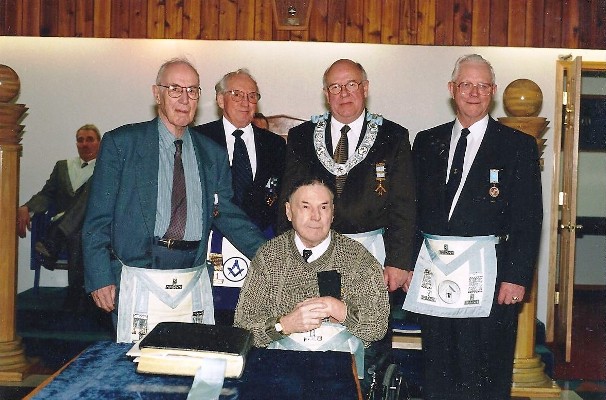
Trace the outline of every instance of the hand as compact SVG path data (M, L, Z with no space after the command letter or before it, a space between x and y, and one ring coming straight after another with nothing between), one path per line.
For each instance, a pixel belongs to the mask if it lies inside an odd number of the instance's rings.
M31 230L31 224L30 219L29 210L27 206L22 206L17 208L17 233L20 238L26 238L26 230Z
M306 332L320 327L324 318L330 317L330 307L324 298L310 298L312 299L307 299L297 304L292 312L281 317L280 322L284 330L284 334L289 334L299 332Z
M502 282L499 290L498 299L498 304L507 304L505 305L515 304L523 301L525 293L525 287L520 285L515 284L506 282Z
M385 284L389 292L392 292L401 287L404 291L408 291L408 286L412 277L412 272L394 267L390 266L385 266L383 273L384 279Z
M96 305L103 310L107 312L112 312L115 308L115 303L116 285L109 285L91 292L91 295Z

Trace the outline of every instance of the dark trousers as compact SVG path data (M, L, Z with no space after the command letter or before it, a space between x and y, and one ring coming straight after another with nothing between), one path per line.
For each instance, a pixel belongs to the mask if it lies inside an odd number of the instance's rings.
M511 398L512 375L519 305L499 305L494 303L489 318L441 318L421 315L419 319L422 327L423 352L425 367L424 400L507 400Z

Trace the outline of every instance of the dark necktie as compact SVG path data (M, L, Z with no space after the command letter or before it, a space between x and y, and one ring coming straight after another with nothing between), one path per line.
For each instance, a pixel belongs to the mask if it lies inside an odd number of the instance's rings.
M88 164L88 162L85 162L81 164L81 168L85 168Z
M302 253L302 255L305 261L308 262L310 262L307 260L311 257L312 253L312 250L306 249L304 249Z
M173 185L171 199L171 216L169 226L164 236L165 238L174 239L183 239L186 224L187 214L187 208L186 189L184 171L182 160L182 140L176 140L175 143L176 149L174 157Z
M470 133L469 129L465 128L461 130L461 135L457 143L450 170L449 177L446 187L446 212L449 213L455 194L457 191L460 184L462 175L465 155L467 144L467 137Z
M242 138L243 131L239 129L233 132L232 134L235 138L235 142L232 163L232 185L234 192L234 200L237 205L241 205L246 194L250 189L253 180L252 169L247 149L243 139Z
M348 139L347 134L350 129L349 125L344 125L341 129L341 135L338 142L335 150L333 156L334 161L339 164L345 164L348 158ZM340 196L343 190L347 176L346 174L341 176L336 176L336 187L337 195Z

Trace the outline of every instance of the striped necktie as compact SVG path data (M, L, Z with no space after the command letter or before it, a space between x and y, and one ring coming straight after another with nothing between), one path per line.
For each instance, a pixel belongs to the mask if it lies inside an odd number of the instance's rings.
M187 209L186 188L183 164L182 161L182 140L177 140L174 142L176 149L174 159L173 184L171 198L171 216L169 226L164 236L165 238L181 240L184 236L187 216Z
M335 150L333 156L334 161L339 164L345 164L348 158L348 139L347 134L350 130L350 127L348 125L344 125L341 129L341 135L338 142ZM343 190L347 176L346 174L340 176L336 176L336 186L337 196L340 196Z

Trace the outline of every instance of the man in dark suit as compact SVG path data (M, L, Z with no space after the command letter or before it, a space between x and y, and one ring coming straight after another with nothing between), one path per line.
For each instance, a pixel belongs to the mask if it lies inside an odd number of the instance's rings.
M432 250L432 241L439 240L432 259L439 259L444 254L456 257L465 255L466 262L473 270L475 260L482 259L485 266L482 277L476 272L468 272L458 286L448 279L443 286L433 268L417 268L406 301L418 310L426 306L422 301L442 297L446 303L482 297L487 307L486 313L475 315L470 311L475 303L466 301L457 307L427 308L421 316L423 349L425 361L425 399L492 399L510 399L513 362L519 306L532 282L539 245L542 217L542 200L538 151L535 138L497 123L488 113L496 88L494 72L489 62L476 54L461 57L456 64L448 87L456 108L456 120L419 133L414 143L413 152L418 189L418 227L425 240L420 253L427 249ZM459 249L456 242L478 243L488 237L493 242L482 251L493 256L485 257L478 250ZM414 297L417 279L424 284L421 297ZM488 277L494 275L490 285Z
M17 233L23 239L26 235L26 230L31 228L30 222L31 216L36 213L44 213L52 210L51 225L43 240L35 243L35 250L42 258L44 266L48 269L53 270L60 252L65 248L68 254L68 292L64 304L67 309L80 309L85 305L84 280L81 239L81 230L86 209L89 187L89 179L93 172L101 138L99 130L95 125L88 124L79 128L76 134L76 143L79 156L72 159L57 161L49 178L42 189L27 202L17 210Z
M116 309L116 294L123 265L142 269L187 269L205 265L207 241L211 225L216 226L250 258L265 240L261 232L232 201L231 176L226 152L211 140L201 135L191 134L188 126L194 119L200 94L198 73L186 59L174 59L163 64L152 88L158 111L158 118L148 122L126 125L107 133L103 139L95 173L92 180L88 209L83 228L83 239L86 285L98 307L110 313Z
M324 93L331 111L293 128L289 131L287 143L287 157L281 203L286 199L286 191L293 183L307 176L317 176L324 180L334 182L337 188L333 229L359 240L384 266L384 279L389 291L394 291L403 286L413 265L413 242L415 226L415 205L414 178L408 133L405 128L365 109L365 101L368 96L369 82L362 66L354 61L343 59L335 62L326 70L323 80ZM288 229L288 223L282 219L281 230Z
M270 238L274 236L279 203L277 199L284 170L286 147L285 139L265 129L260 128L252 124L259 100L261 96L256 82L246 69L239 70L227 73L215 86L217 104L224 113L221 119L193 128L226 149L232 168L232 173L235 204L241 207L254 223ZM216 302L216 310L227 310L221 322L222 313L216 313L217 322L233 323L233 315L238 299L239 287L215 286L213 290ZM216 256L224 252L220 232L212 231L211 252ZM246 172L244 177L238 170L244 160ZM225 261L230 257L221 257ZM243 151L238 150L241 145Z

